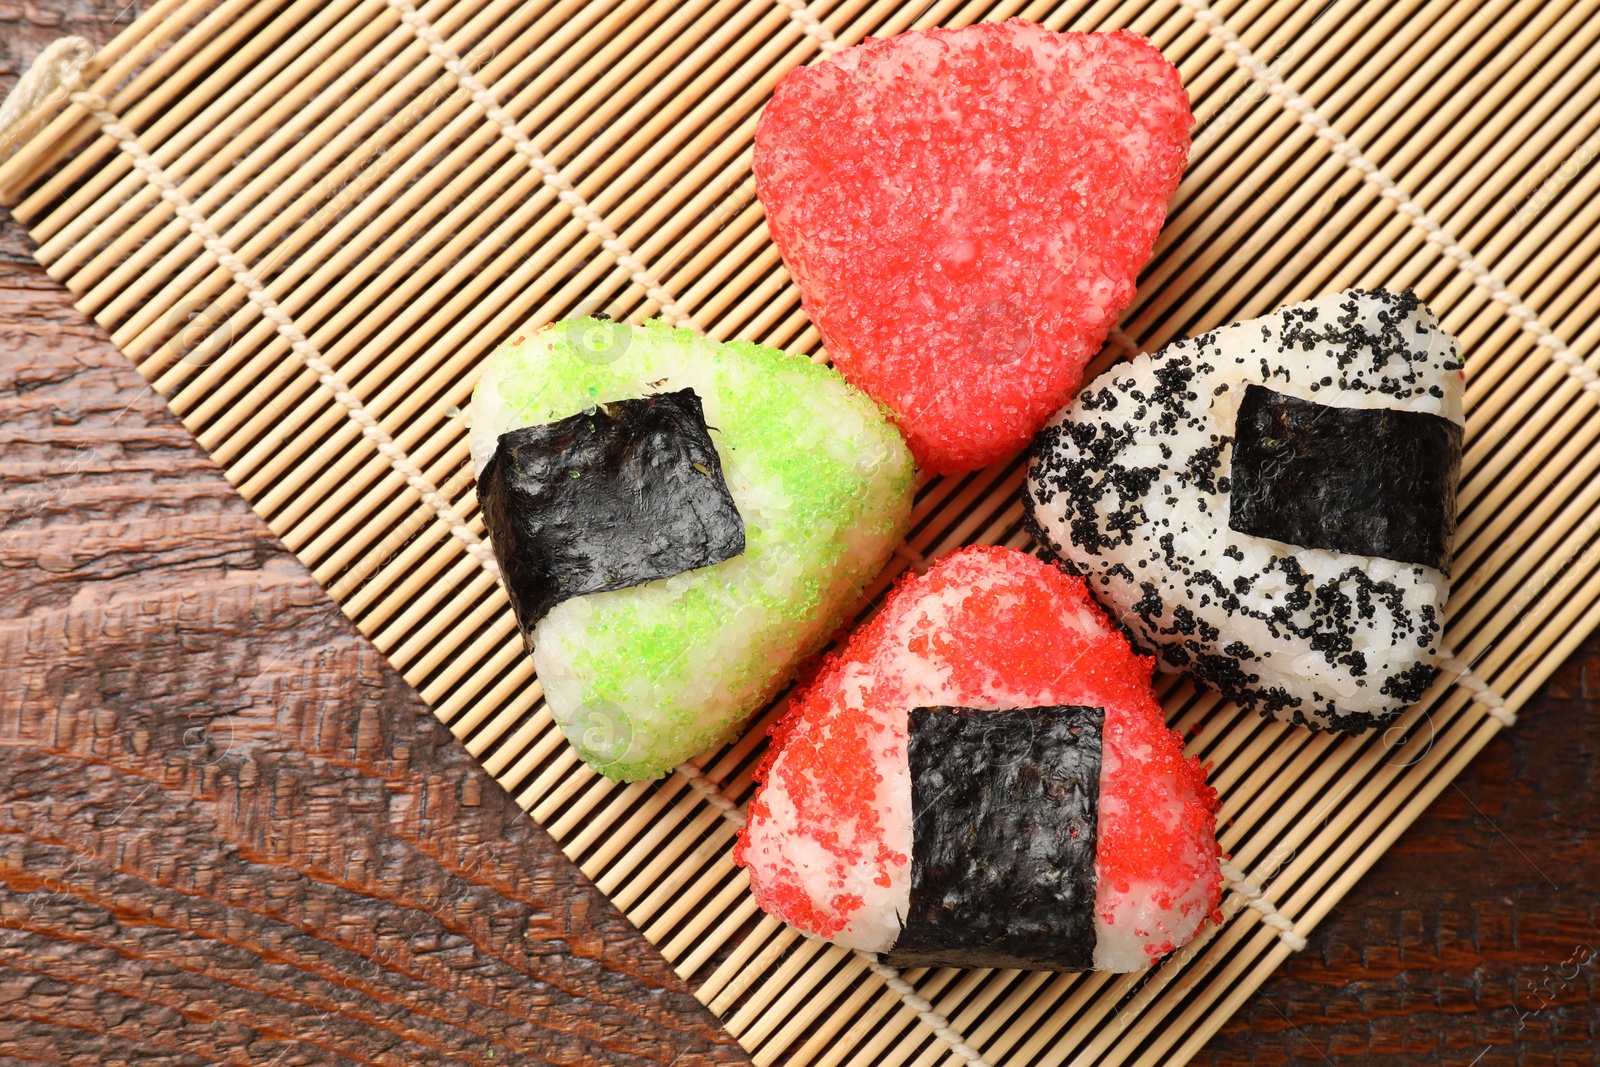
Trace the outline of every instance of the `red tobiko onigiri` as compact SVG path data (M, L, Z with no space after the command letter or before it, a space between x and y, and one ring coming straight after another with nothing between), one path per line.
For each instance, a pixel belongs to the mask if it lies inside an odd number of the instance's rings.
M885 953L897 965L1005 966L1124 971L1140 969L1189 940L1218 905L1221 881L1214 830L1216 795L1165 720L1150 686L1152 661L1137 655L1088 595L1082 579L1018 550L983 546L960 550L896 587L879 613L855 632L845 649L831 656L775 729L736 852L761 906L804 932L852 948Z
M939 474L975 469L1014 454L1077 389L1086 364L1130 302L1186 163L1192 117L1178 72L1148 40L1134 33L1057 33L1021 19L952 29L934 29L867 41L823 63L795 69L779 83L757 126L753 162L756 186L773 237L832 358L847 378L891 408L921 468Z

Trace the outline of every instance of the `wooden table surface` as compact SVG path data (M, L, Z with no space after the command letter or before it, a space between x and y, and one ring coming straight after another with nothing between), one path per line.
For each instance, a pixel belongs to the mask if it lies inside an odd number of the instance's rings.
M32 260L29 240L7 216L0 228L0 1063L186 1065L724 1063L749 1062L652 948L483 773L251 511L106 338ZM1600 721L1600 640L1591 640L1347 898L1197 1059L1206 1064L1600 1064ZM12 74L51 38L70 31L104 42L131 14L114 1L55 0L47 5L0 5L0 75Z

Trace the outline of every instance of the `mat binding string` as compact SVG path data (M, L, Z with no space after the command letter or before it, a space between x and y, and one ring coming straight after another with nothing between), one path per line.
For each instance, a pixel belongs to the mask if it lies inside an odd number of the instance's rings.
M809 8L804 0L775 0L778 6L789 11L791 19L797 23L805 34L816 39L821 58L828 58L845 47Z
M1467 691L1472 701L1480 706L1488 716L1496 721L1503 727L1511 727L1517 723L1516 712L1509 708L1505 699L1482 679L1472 672L1470 665L1457 658L1453 652L1447 649L1440 649L1438 665L1441 672L1455 677L1454 683Z
M39 132L69 92L82 88L81 72L93 55L93 47L85 38L68 35L51 42L22 74L0 108L0 161L6 159L23 143Z
M1245 874L1225 858L1219 865L1228 889L1240 899L1244 905L1258 912L1263 923L1277 931L1280 940L1297 952L1307 948L1307 939L1296 930L1292 921L1279 910L1261 883L1267 875L1253 878ZM1286 863L1292 853L1288 850L1280 849L1267 857L1263 864L1269 875Z

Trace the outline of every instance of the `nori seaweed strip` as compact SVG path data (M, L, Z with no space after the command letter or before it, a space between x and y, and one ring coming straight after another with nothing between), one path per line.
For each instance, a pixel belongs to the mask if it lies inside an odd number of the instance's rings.
M1239 408L1232 459L1229 526L1235 531L1304 547L1380 557L1450 571L1463 431L1460 426L1436 414L1384 408L1337 408L1287 396L1256 384L1249 384Z
M691 389L614 402L552 423L506 431L477 483L486 526L519 624L528 641L537 622L559 601L586 594L629 587L724 561L745 551L744 523L725 484L720 461L705 424L701 400Z
M909 719L908 756L913 805L912 880L909 910L896 943L884 959L895 967L948 966L1082 971L1092 969L1095 944L1094 917L1097 814L1104 712L1100 707L1051 706L999 711L944 707L912 709Z

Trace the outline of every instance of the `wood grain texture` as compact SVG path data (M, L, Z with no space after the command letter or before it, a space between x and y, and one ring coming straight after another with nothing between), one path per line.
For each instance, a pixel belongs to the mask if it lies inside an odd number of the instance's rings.
M262 525L118 353L29 259L27 240L9 223L0 234L0 815L0 1064L665 1063L741 1062L743 1057L646 943L475 766ZM1600 641L1594 641L1407 835L1199 1058L1211 1064L1600 1063L1594 1003L1600 996L1600 835L1593 698L1600 693ZM0 58L14 71L50 38L71 31L102 41L133 15L118 4L77 1L0 9Z

